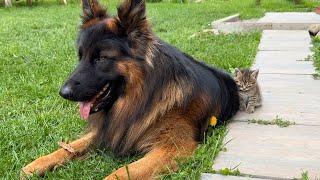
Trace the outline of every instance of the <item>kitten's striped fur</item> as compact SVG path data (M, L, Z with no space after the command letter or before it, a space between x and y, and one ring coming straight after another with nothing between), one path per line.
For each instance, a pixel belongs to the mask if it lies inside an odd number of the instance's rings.
M250 114L254 112L255 108L261 106L262 102L262 98L259 86L257 80L259 70L241 69L235 69L235 80L237 84L239 90L240 104L240 109L241 111L245 111Z

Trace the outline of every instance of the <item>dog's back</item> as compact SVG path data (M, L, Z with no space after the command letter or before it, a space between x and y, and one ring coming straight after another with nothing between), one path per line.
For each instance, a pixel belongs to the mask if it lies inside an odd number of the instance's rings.
M190 85L193 81L194 91L205 90L209 91L212 96L214 101L221 101L221 114L217 117L220 123L230 119L237 112L239 108L239 98L238 89L236 84L234 80L229 74L222 70L209 66L202 62L194 59L194 58L187 54L182 52L176 48L166 43L162 42L161 43L164 49L168 51L162 52L165 56L169 57L169 61L176 61L179 63L172 63L172 66L178 66L170 68L177 69L182 69L180 73L183 72L183 74L191 78ZM157 59L154 60L157 61Z
M238 89L236 84L232 77L228 74L220 70L214 69L215 68L210 68L213 75L219 79L221 83L227 91L222 92L223 100L224 98L226 103L224 103L221 112L221 114L218 119L222 120L220 121L222 122L228 120L233 116L234 116L239 109L239 98Z

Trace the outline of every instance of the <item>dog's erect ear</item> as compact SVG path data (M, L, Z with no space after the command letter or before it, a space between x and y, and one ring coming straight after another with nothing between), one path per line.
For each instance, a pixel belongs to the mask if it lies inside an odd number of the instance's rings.
M84 24L93 19L97 19L100 20L105 18L108 17L106 10L106 9L101 6L97 0L82 0L83 12L82 18L83 24Z
M144 33L148 31L149 31L149 26L146 17L146 9L145 0L124 0L124 1L118 8L118 17L120 21L120 23L126 35L128 35L133 32L138 31Z

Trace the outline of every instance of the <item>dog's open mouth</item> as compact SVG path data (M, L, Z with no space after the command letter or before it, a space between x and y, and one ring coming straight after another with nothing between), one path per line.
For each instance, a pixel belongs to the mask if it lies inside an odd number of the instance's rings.
M107 83L98 94L93 97L90 101L80 102L79 101L79 106L81 118L86 119L88 119L89 115L100 111L101 110L110 106L114 103L115 96L113 92L114 90L114 84L112 83Z

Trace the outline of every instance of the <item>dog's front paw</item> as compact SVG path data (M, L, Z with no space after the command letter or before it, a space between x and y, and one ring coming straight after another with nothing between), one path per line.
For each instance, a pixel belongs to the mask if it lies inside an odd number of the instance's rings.
M20 175L20 179L24 179L33 175L33 174L44 175L45 172L53 168L57 165L56 160L51 158L47 156L43 156L35 160L26 166L22 168Z
M28 169L24 167L24 168L21 169L20 174L20 180L25 180L33 176L33 174L30 170L29 172L29 169Z

